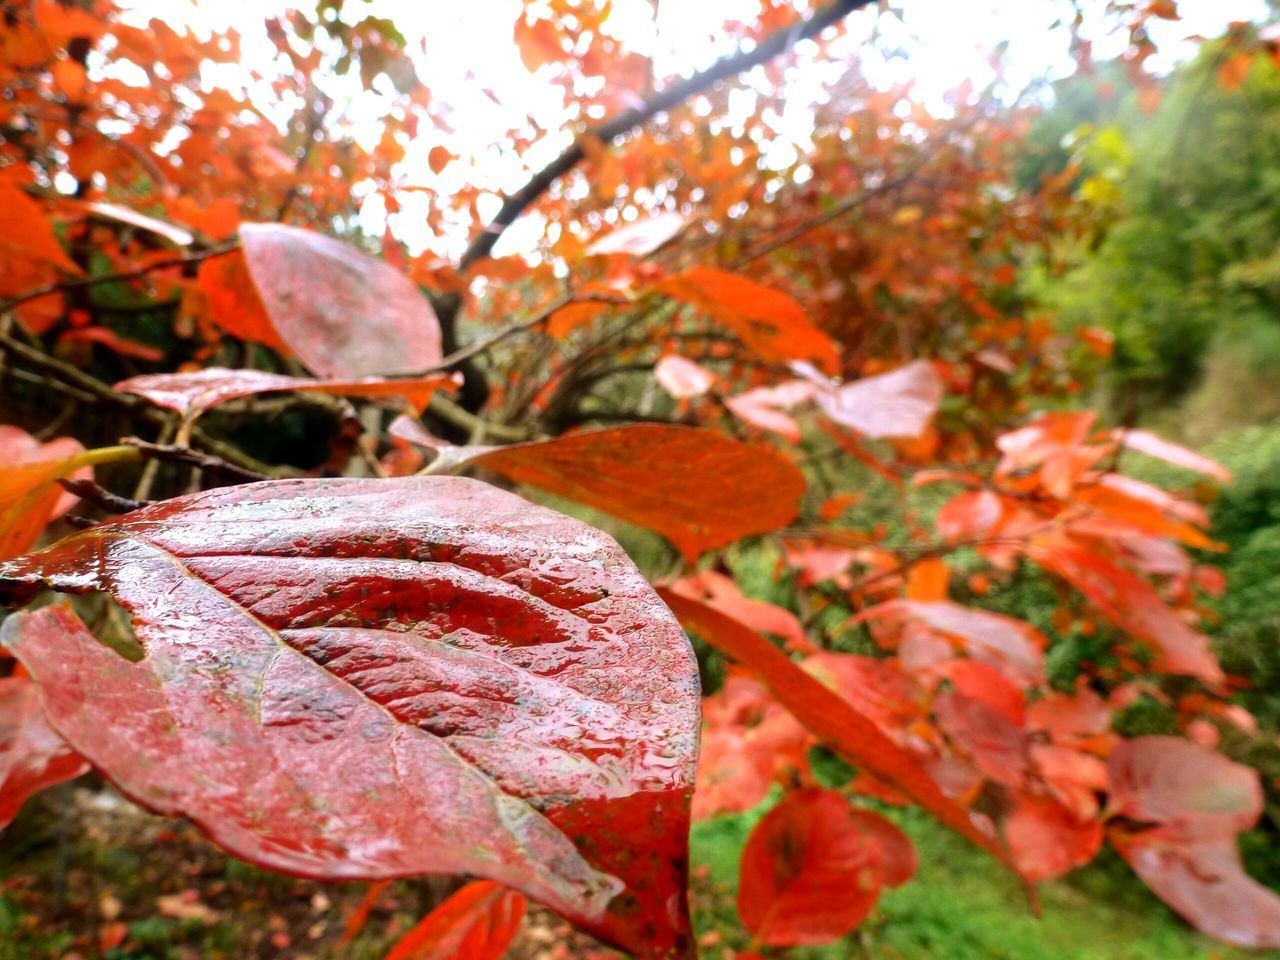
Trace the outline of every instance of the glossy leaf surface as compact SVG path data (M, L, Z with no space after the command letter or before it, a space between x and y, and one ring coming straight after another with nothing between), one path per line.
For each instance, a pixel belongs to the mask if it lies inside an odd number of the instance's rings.
M466 885L442 902L401 938L387 955L385 960L500 960L518 931L526 911L526 899L521 894L491 881L476 881Z
M698 681L691 650L679 626L612 540L585 525L474 480L425 477L383 481L333 480L273 481L178 498L76 534L43 552L0 566L7 599L22 602L42 585L65 591L107 590L132 614L146 658L133 664L95 641L64 606L10 616L2 636L39 684L53 726L131 796L159 813L188 815L230 852L270 868L323 879L373 879L429 873L472 873L521 889L608 941L645 955L683 954L688 946L684 891L687 824L698 723Z
M283 224L241 224L240 229L244 260L265 313L279 337L310 371L324 378L343 378L415 373L431 366L442 359L440 325L427 298L406 278L385 264L333 238Z
M78 776L88 771L90 765L68 745L50 726L39 703L35 687L27 677L14 675L0 680L0 830L8 825L28 798L43 789Z

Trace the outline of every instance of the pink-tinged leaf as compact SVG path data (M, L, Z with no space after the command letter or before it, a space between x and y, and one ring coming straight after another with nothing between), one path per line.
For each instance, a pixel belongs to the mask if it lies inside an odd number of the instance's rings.
M397 942L384 960L500 960L518 931L526 911L526 898L520 894L491 881L475 881L461 888L434 909Z
M781 528L796 516L805 487L804 474L779 452L735 440L710 430L658 424L640 424L566 435L554 439L494 447L458 447L437 441L424 443L441 457L432 472L454 469L468 463L497 472L518 483L527 484L601 510L664 535L690 562L703 553L747 536ZM422 432L402 422L397 435L412 442L422 442ZM733 490L733 497L724 497L724 490Z
M245 261L259 300L276 333L309 370L323 378L346 378L408 374L429 368L442 359L439 323L427 298L411 281L384 263L328 236L279 224L240 224L239 232Z
M938 668L938 673L947 679L955 689L969 699L977 701L999 714L1016 727L1023 728L1026 718L1026 706L1023 691L996 668L976 660L962 659L950 661Z
M814 325L800 305L787 294L734 273L710 267L695 267L680 274L669 277L657 285L658 292L695 307L738 336L747 347L762 359L779 361L794 360L809 360L828 374L838 370L838 350L833 340Z
M597 239L585 249L586 255L619 254L643 256L653 252L676 236L685 226L686 220L682 215L675 213L663 213L616 229Z
M31 672L52 726L128 795L159 813L188 816L229 852L264 866L310 878L366 880L426 874L470 873L521 889L606 941L646 956L686 955L689 943L684 894L688 814L698 729L698 672L687 639L641 575L610 538L586 525L476 481L443 477L270 481L176 498L73 535L48 550L0 565L0 584L7 600L25 602L43 586L70 592L108 590L132 615L145 658L135 663L98 644L64 605L10 616L0 636Z
M834 942L858 927L869 915L885 886L898 886L915 873L915 854L910 842L896 826L877 814L853 810L843 795L835 790L803 790L788 795L756 825L743 851L737 908L745 926L760 944L776 946L817 945Z
M1033 883L1059 876L1090 862L1100 849L1103 833L1100 821L1095 818L1079 820L1068 810L1052 799L1024 795L1019 797L1004 826L1011 852L1023 875Z
M1145 824L1156 824L1160 835L1168 839L1194 841L1231 837L1253 826L1263 809L1263 796L1257 770L1232 761L1208 747L1172 736L1146 736L1120 742L1109 758L1110 797L1108 806L1113 812Z
M23 803L34 794L46 788L81 775L89 770L89 764L70 747L50 726L39 704L35 687L26 676L16 676L0 679L0 830L13 820Z
M95 218L111 223L121 224L156 235L179 247L188 247L194 243L195 237L187 230L172 223L142 214L127 207L103 202L90 202L85 204L85 209Z
M235 399L268 392L320 392L339 395L367 397L402 397L418 410L423 410L436 390L455 390L461 383L461 375L456 373L401 379L366 378L350 380L316 380L250 370L237 370L215 367L189 373L155 374L138 376L116 383L113 389L142 396L157 406L177 411L185 417L194 417L219 404Z
M818 394L817 401L820 409L833 421L871 438L916 438L924 434L937 410L943 395L943 385L930 362L916 361L890 372L857 380Z
M1195 676L1210 684L1222 684L1224 675L1206 637L1181 620L1164 602L1151 584L1092 551L1077 547L1053 545L1033 548L1029 554L1038 564L1061 577L1077 589L1105 616L1121 629L1146 643L1158 654L1157 667L1165 672Z
M864 610L855 617L855 621L884 620L901 626L915 622L958 642L971 658L995 667L1020 686L1026 687L1043 682L1043 650L1048 644L1047 638L1031 625L1011 617L946 601L926 602L903 599L893 599Z
M715 376L709 371L694 362L679 356L669 355L660 359L654 367L654 376L658 383L675 399L685 399L703 395L711 389L715 382Z
M1251 879L1244 871L1235 839L1229 838L1182 844L1166 842L1149 831L1130 836L1114 830L1110 835L1113 844L1138 875L1162 900L1199 930L1226 943L1250 949L1280 949L1280 895Z
M758 387L725 399L726 408L742 421L759 429L776 433L796 444L801 440L800 426L789 413L795 408L812 400L818 391L816 385L803 380L794 380L768 387Z
M1127 448L1227 483L1232 481L1231 471L1218 462L1180 445L1164 440L1148 431L1135 429L1124 429L1117 432L1118 439Z

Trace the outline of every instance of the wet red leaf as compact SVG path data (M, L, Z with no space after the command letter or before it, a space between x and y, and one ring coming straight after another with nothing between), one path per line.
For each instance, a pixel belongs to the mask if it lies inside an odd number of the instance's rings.
M476 881L466 885L442 902L399 940L384 960L500 960L519 929L526 910L526 898L519 893L491 881Z
M698 726L698 681L692 653L681 630L616 544L597 530L484 484L463 478L424 477L389 480L272 481L177 498L73 535L48 550L0 566L6 598L22 602L44 585L66 591L107 590L132 614L146 657L134 664L96 642L65 606L12 615L2 635L38 683L51 724L130 796L157 812L189 816L231 853L276 870L323 879L376 879L424 874L473 873L523 890L607 941L648 956L685 954L689 942L684 893L688 813Z
M78 776L88 771L90 765L68 745L50 726L38 701L35 687L26 676L16 676L0 679L0 829L8 825L28 798L43 789Z
M386 264L342 242L314 232L278 224L240 224L244 260L258 298L275 333L313 374L330 379L414 373L434 365L442 358L439 323L427 298L413 283Z
M865 920L886 886L898 886L915 874L915 854L910 842L895 825L877 814L854 810L838 790L803 790L788 795L757 824L745 846L741 862L738 907L744 926L755 935L756 943L775 946L816 945L835 941L858 927Z

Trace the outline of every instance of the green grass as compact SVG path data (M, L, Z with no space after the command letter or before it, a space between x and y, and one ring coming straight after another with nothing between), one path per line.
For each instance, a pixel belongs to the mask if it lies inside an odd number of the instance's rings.
M1197 934L1143 887L1114 854L1105 851L1095 863L1063 879L1041 886L1045 914L1039 919L1033 917L1015 880L995 861L918 811L879 808L903 827L916 844L921 866L915 879L883 897L876 911L860 931L829 947L790 950L787 956L815 960L862 956L879 960L1160 960L1226 960L1280 956L1280 951L1256 952L1230 948ZM707 872L695 885L695 916L699 931L721 930L726 945L745 948L747 939L737 921L733 905L738 856L751 827L764 807L740 816L721 817L695 825L692 837L694 864Z

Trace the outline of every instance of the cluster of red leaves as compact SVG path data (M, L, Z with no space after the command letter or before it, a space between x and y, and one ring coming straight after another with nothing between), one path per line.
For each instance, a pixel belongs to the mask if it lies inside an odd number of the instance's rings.
M727 123L731 83L704 96L717 119L709 142L687 103L618 148L585 134L582 167L535 204L549 225L535 256L444 265L433 252L409 264L389 235L383 261L299 224L333 224L357 212L347 182L360 177L394 214L404 196L405 143L426 119L448 132L447 113L422 90L393 23L270 21L281 72L264 86L291 117L284 136L246 94L206 84L204 66L238 60L234 35L204 41L156 22L134 26L110 4L31 0L8 9L0 50L0 291L32 342L69 361L103 358L132 374L99 394L179 414L174 446L188 448L200 417L219 404L268 392L340 393L402 414L348 419L367 458L340 449L310 476L189 494L98 524L24 556L72 501L56 481L142 455L138 445L87 451L68 436L44 444L14 427L0 435L0 594L20 606L42 589L107 592L131 613L144 657L134 662L101 645L65 604L7 618L2 642L21 664L0 681L0 823L35 791L95 767L140 804L194 820L230 852L305 877L372 880L439 872L483 876L423 920L392 957L500 956L531 894L606 941L645 956L685 956L691 948L685 886L688 818L755 807L776 783L788 790L744 850L739 913L760 946L823 943L853 930L915 867L911 844L886 818L850 806L854 794L917 804L1034 883L1089 862L1106 836L1158 894L1206 932L1245 946L1280 945L1280 900L1244 876L1234 842L1262 808L1257 775L1213 751L1211 721L1249 726L1198 624L1197 595L1221 585L1186 549L1213 550L1202 506L1121 474L1120 453L1138 451L1225 481L1219 466L1138 430L1097 430L1091 413L1052 413L1022 425L1032 403L1079 392L1074 361L1108 349L1098 330L1070 340L1027 311L1016 290L1016 251L1063 228L1070 175L1051 181L1040 196L1002 197L1017 130L964 90L947 121L850 73L817 113L814 153L779 171L761 162L784 91L756 92L745 120ZM794 613L745 597L731 580L707 567L655 590L605 534L478 481L436 476L473 468L595 508L664 535L687 564L745 537L780 530L785 563L812 610L841 601L880 649L876 657L829 651ZM561 86L573 120L616 114L653 83L652 66L605 30L606 6L552 2L521 11L514 33L526 69ZM445 443L414 418L457 383L436 312L419 283L499 316L531 302L554 304L509 332L538 338L538 360L511 359L471 432L530 421L502 446ZM1070 695L1045 686L1046 634L1015 618L953 601L948 556L964 547L986 564L969 582L977 595L1029 564L1063 586L1059 629L1113 630L1116 666L1088 666ZM862 492L833 490L810 529L787 529L803 508L806 463L825 450L898 486L959 485L928 528L908 516L909 548L836 523ZM332 107L312 78L329 67L396 90L377 149L364 152L327 129ZM582 398L624 364L669 393L679 422L569 430L603 413ZM147 310L171 304L174 349L133 340L86 291L107 276ZM1171 700L1192 739L1116 737L1111 714L1141 692ZM704 705L701 769L693 792L699 704L695 658L673 614L738 665ZM474 185L428 199L428 225L480 220ZM809 760L820 743L857 769L846 791L820 789ZM733 28L752 42L795 25L792 5L771 2L756 23ZM230 369L218 359L252 342L275 370ZM1116 3L1131 30L1168 11ZM461 158L438 142L427 161L436 176ZM532 145L534 122L512 131L517 148ZM356 479L381 452L383 478ZM1167 677L1195 691L1172 701Z

